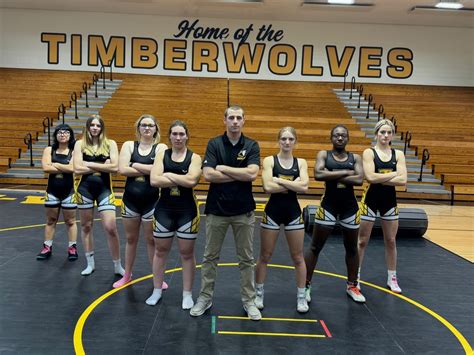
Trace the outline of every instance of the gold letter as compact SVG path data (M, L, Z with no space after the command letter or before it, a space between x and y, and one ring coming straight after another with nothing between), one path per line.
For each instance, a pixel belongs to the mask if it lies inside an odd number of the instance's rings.
M146 38L137 38L133 37L132 40L132 62L131 64L132 68L142 68L151 69L156 67L158 63L158 58L156 54L158 47L157 43L154 39Z
M66 35L61 33L41 33L41 42L48 44L48 64L58 64L59 60L59 43L66 43Z
M329 65L331 76L338 76L343 77L347 71L355 51L355 47L344 47L344 48L340 61L337 54L337 47L327 45L326 49Z
M253 55L250 50L250 46L249 43L244 43L237 46L237 52L234 51L234 46L232 42L224 42L223 45L227 69L228 73L240 73L243 65L245 73L250 74L257 74L259 71L265 47L265 44L259 43L255 45L255 49Z
M218 72L218 65L217 61L218 53L218 49L217 45L213 42L203 41L193 41L193 58L192 71L202 71L204 65L208 65L208 72Z
M410 49L406 48L392 48L388 54L388 61L389 65L387 68L387 75L393 78L400 79L404 79L408 78L412 75L413 71L413 65L412 61L413 57L413 53Z
M303 48L303 56L302 71L302 75L320 76L323 75L323 67L317 66L312 66L313 49L313 45L304 45Z
M89 35L89 65L94 66L98 65L98 56L102 65L109 65L113 60L116 67L125 67L125 37L120 37L110 36L109 42L107 46L105 46L104 38L102 36L94 35Z
M382 48L378 47L360 47L359 66L359 77L368 77L381 78L381 70L372 66L380 66L381 62Z
M269 54L269 67L270 71L274 74L281 75L286 75L290 74L295 70L296 62L296 52L295 48L289 45L279 44L281 45L276 45L271 48ZM279 59L281 54L285 54L285 64L280 66Z
M187 42L184 40L174 40L166 39L164 42L164 70L177 70L186 71L186 61L179 61L179 59L185 60L186 54L185 50L187 47Z

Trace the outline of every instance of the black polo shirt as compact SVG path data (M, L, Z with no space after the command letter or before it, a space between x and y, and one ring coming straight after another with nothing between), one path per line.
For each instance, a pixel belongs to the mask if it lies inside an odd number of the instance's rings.
M211 183L208 193L205 209L205 214L212 214L222 216L233 216L243 214L254 210L256 206L252 192L252 181L233 181L225 183ZM225 133L221 136L215 137L208 142L203 167L210 167L214 168L218 165L225 165L240 168L244 168L252 164L260 165L260 149L258 143L242 134L237 144L234 147Z

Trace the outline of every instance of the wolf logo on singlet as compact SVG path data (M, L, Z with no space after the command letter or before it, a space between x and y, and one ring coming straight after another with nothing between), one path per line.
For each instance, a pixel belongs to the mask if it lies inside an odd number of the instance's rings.
M141 176L127 177L121 208L121 214L123 218L141 217L143 221L150 221L153 219L154 209L156 203L159 197L159 188L152 187L150 183L150 175L139 175ZM157 144L153 145L150 152L145 156L140 155L138 150L139 142L134 142L134 146L130 161L130 163L139 163L149 165L153 165L156 153L156 148Z
M336 224L338 218L341 226L346 228L353 229L359 228L360 218L359 208L354 193L353 185L348 185L335 181L325 181L325 192L321 200L321 204L315 215L315 223L332 227ZM331 151L327 151L327 155L325 163L325 168L330 171L345 170L355 170L355 159L353 154L348 152L348 158L344 161L337 161L334 157Z
M199 228L200 217L197 203L193 188L186 188L182 186L174 186L161 189L160 197L155 207L153 225L154 233L154 237L161 238L173 238L175 231L178 238L189 239L196 239ZM181 175L187 174L190 166L193 153L190 149L187 150L185 158L183 162L176 162L171 159L172 149L168 149L164 152L163 161L163 172L169 172Z
M263 218L261 223L261 227L266 229L279 230L282 223L285 230L294 230L303 229L304 225L301 213L301 209L297 199L296 191L289 191L286 193L275 193L271 194L270 198L265 208ZM276 154L274 157L273 176L293 181L299 177L299 169L297 157L293 159L293 165L289 170L282 167Z
M82 175L78 183L77 192L78 209L89 209L94 207L94 202L96 202L99 212L107 210L115 210L115 199L112 187L111 173L95 172L94 173ZM83 153L83 161L104 163L104 162L111 157L102 155L95 155L93 156Z
M361 219L369 221L375 221L377 210L380 214L380 217L385 220L398 220L398 210L396 198L396 191L394 186L390 186L379 184L370 184L366 189L361 200L361 205L360 209L361 213ZM375 149L372 148L374 159L375 173L388 173L396 171L397 162L395 150L391 148L391 159L386 162L382 161L378 155Z
M72 173L58 172L60 173L53 173L49 174L44 206L54 208L61 207L65 209L73 209L77 208L76 198L74 190L74 181ZM57 163L66 165L69 164L72 157L72 149L69 149L68 154L58 154L56 150L51 150L51 159L52 163Z

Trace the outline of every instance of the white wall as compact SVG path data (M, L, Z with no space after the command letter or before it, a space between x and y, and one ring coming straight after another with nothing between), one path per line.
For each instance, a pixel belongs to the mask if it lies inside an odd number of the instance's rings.
M473 66L474 29L410 26L320 23L268 22L249 20L228 20L199 18L201 26L228 27L231 35L239 28L245 28L252 23L255 30L251 33L248 41L252 48L257 43L265 43L266 47L260 69L258 74L247 74L243 73L231 74L227 72L221 40L214 40L219 49L217 73L192 71L192 39L187 39L186 61L187 67L186 71L165 70L163 66L163 46L165 39L173 39L173 35L178 33L178 24L185 18L138 15L111 14L0 9L0 67L72 70L97 70L97 67L88 65L88 35L102 35L107 43L110 36L125 36L125 68L116 68L117 72L150 74L287 80L342 81L340 77L331 77L325 46L336 45L340 56L344 46L352 46L356 48L349 70L349 76L355 75L358 82L466 86L474 86L473 73ZM152 69L139 69L131 67L131 37L153 38L158 44L158 65ZM268 51L274 44L285 44L293 46L296 51L296 69L291 75L275 75L269 70ZM401 79L390 78L386 72L388 51L395 47L408 48L413 54L413 72L411 76ZM381 47L383 52L380 67L382 74L380 78L358 78L360 47ZM66 34L67 43L59 45L59 64L48 64L48 45L41 42L41 35L45 32ZM323 76L301 76L302 51L303 45L313 45L315 49L312 65L323 66ZM271 24L275 30L284 30L284 37L280 42L255 41L256 31L260 26ZM82 34L82 62L80 66L71 65L71 34ZM196 19L186 19L191 22Z

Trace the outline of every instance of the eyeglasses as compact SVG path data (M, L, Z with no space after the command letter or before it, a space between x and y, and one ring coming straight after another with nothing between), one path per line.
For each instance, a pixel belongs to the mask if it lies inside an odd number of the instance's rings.
M66 130L60 130L56 133L59 135L70 135L70 131Z
M152 128L157 126L154 124L149 124L141 123L140 126L142 128Z

